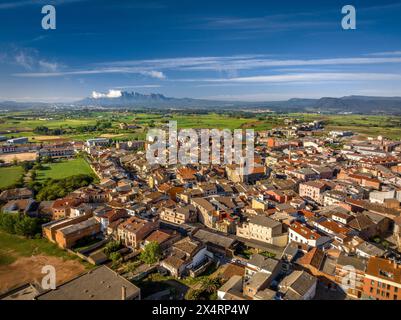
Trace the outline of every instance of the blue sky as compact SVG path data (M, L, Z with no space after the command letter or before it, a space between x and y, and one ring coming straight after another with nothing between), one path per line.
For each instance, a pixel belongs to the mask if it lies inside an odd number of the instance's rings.
M104 1L100 0L0 0L0 100L69 102L91 95L94 91L118 95L118 90L162 93L168 96L251 101L281 100L296 97L342 96L347 95L401 96L401 1L389 0L338 1L330 0L321 1L219 0L149 0L145 1L125 0ZM55 5L57 12L57 30L43 30L41 26L41 7L47 4ZM343 30L341 26L341 7L347 4L355 5L357 13L357 30Z

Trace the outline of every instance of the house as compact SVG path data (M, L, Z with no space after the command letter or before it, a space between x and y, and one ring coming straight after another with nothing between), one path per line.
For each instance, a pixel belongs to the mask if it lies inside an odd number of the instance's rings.
M66 197L68 198L59 199L55 200L52 205L52 216L53 220L57 220L61 218L68 217L70 216L71 210L72 207L76 207L82 203L82 200L78 198L70 198Z
M15 213L22 214L30 216L37 216L39 203L32 199L21 199L17 200L13 200L9 201L2 207L2 211L5 213Z
M150 220L146 220L135 216L133 216L124 222L118 225L117 230L116 238L125 246L135 248L139 248L140 244L146 237L148 235L154 230L158 229L159 221L155 219Z
M8 201L13 200L24 199L33 198L33 191L30 190L26 188L15 188L17 189L12 189L4 190L4 191L0 193L0 201Z
M244 275L245 279L249 279L255 274L260 272L269 275L268 280L268 284L269 286L281 272L281 261L258 254L253 254L250 260L246 264L245 271Z
M126 209L119 209L111 208L113 209L103 211L99 214L95 215L95 217L101 224L101 228L102 232L106 232L107 233L108 226L113 222L122 218L124 218L128 217L128 213Z
M363 295L369 299L382 300L401 300L401 265L393 261L386 259L375 257L371 257L368 261L363 286Z
M215 211L216 211L214 206L206 199L202 198L194 198L190 200L190 202L198 211L198 218L201 223L210 228L214 228L214 226L217 220L218 216Z
M236 235L240 237L250 240L255 240L283 247L286 246L288 237L286 233L283 232L283 227L281 223L263 215L257 215L250 218L247 222L243 222L242 225L238 225Z
M197 218L197 213L195 207L191 205L189 205L184 207L178 206L180 207L166 208L168 207L163 208L161 212L160 213L160 219L169 222L177 224L182 224L190 222L196 222Z
M306 224L302 224L298 222L295 222L290 225L289 230L289 241L297 242L298 243L305 244L311 247L324 247L332 238L323 235Z
M218 289L217 294L218 300L252 300L249 298L244 296L243 291L243 277L238 275L233 275L223 286Z
M206 244L208 251L216 255L224 256L230 258L232 258L234 254L235 248L238 243L238 241L234 238L204 229L199 229L192 233L192 236L196 239Z
M243 288L243 294L247 297L254 299L255 295L260 291L265 289L268 287L271 280L271 276L269 274L262 272L255 272L251 277L247 278L244 279Z
M207 260L212 255L207 250L206 245L202 244L200 241L187 237L175 243L172 247L171 254L165 259L161 261L160 265L169 271L171 275L176 277L180 277L188 272L191 268L196 268Z
M288 275L280 282L278 286L280 294L283 300L310 300L314 298L316 293L317 282L318 282L317 278L311 275L304 271L294 271Z
M317 202L317 203L321 203L323 199L322 200L323 193L331 188L326 182L322 181L307 181L309 182L301 183L299 186L299 195L302 197L309 198Z
M355 298L359 298L362 296L367 260L356 256L349 256L343 253L341 253L337 260L335 272L335 280L339 287L349 296Z
M107 146L109 143L110 142L109 139L105 138L95 138L93 139L88 139L86 142L87 147Z
M143 244L143 248L144 247L150 243L154 242L158 243L162 252L169 251L172 245L181 238L180 234L176 231L160 229L154 231L148 236L146 238Z
M117 273L106 266L101 266L62 284L57 286L56 290L51 290L41 294L35 298L37 300L141 300L141 293L140 289Z

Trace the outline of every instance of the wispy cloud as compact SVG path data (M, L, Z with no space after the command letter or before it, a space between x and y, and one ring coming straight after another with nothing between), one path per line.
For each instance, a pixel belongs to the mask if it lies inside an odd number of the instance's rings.
M44 73L53 72L57 72L62 69L63 65L59 63L54 61L50 61L40 56L39 52L37 50L30 48L24 48L14 47L4 52L0 53L0 57L3 59L0 59L0 63L15 65L26 70L26 71L31 72L36 71Z
M401 63L401 57L353 57L322 59L290 59L286 60L280 59L273 59L271 55L235 55L233 56L211 57L188 57L164 59L144 60L137 60L119 61L103 63L105 65L123 68L130 68L135 67L140 68L162 70L170 69L173 70L205 71L212 70L216 71L229 70L237 70L256 69L266 67L277 67L333 65L359 65L372 64L395 63Z
M401 51L385 51L383 52L370 53L366 55L373 56L401 56Z
M166 79L166 77L164 73L163 72L151 70L152 71L145 71L139 72L143 75L158 79Z
M20 0L22 1L14 0L16 1L12 1L1 3L0 6L0 10L5 9L13 9L15 8L28 6L35 5L49 5L47 4L54 5L59 5L73 3L81 2L86 1L91 1L89 0Z
M119 86L115 86L115 89L120 89L122 90L127 89L144 88L159 88L163 86L159 85L152 84L150 85L129 85Z
M299 73L295 74L269 75L246 77L240 77L224 79L185 79L181 81L193 82L204 81L204 82L217 83L271 83L294 82L310 82L333 81L392 81L396 80L401 81L401 74L385 73Z

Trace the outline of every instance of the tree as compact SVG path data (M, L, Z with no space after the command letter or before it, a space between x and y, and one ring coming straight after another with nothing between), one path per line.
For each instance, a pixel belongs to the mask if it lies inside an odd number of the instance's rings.
M1 213L0 216L0 228L8 233L13 234L15 234L15 226L17 219L17 218L15 214L11 214Z
M144 251L141 253L140 258L143 262L147 264L151 264L155 263L159 261L162 255L161 251L160 246L157 242L153 241L151 242L145 246Z
M114 263L118 262L122 257L121 253L117 252L112 252L109 256L110 260Z
M16 224L15 226L15 230L16 234L27 237L34 237L38 231L38 223L37 219L31 218L27 216L23 216L25 217L20 218Z
M214 278L206 277L202 282L202 290L208 293L209 294L211 294L217 291L221 286L221 279L217 277L218 278Z
M104 253L108 256L110 256L110 254L119 250L121 246L121 243L118 241L111 241L106 245L104 249Z

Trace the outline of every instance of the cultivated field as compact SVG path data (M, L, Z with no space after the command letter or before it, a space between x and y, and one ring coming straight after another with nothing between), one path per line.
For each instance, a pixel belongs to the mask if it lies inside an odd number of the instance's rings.
M36 160L37 156L37 153L35 152L27 152L23 153L19 153L5 154L1 154L0 156L0 160L2 160L6 163L11 163L15 160L20 161L32 161Z
M121 140L144 139L149 127L162 127L171 120L177 121L178 128L193 128L242 129L266 130L282 126L285 119L292 118L302 121L325 120L327 130L350 130L369 135L377 135L378 133L390 138L401 138L401 116L361 115L335 115L304 113L277 114L261 111L257 113L245 112L216 113L212 112L199 114L193 114L176 112L142 113L131 111L122 112L118 111L91 111L80 114L64 112L55 113L44 120L42 116L35 116L29 112L15 112L5 117L0 118L0 132L8 137L15 137L26 136L33 142L53 142L65 140L83 141L87 139L101 136ZM37 134L33 131L39 126L44 126L50 129L60 129L64 132L59 135L50 135ZM95 125L100 122L109 122L112 126L89 132L85 127ZM124 130L119 127L120 123L136 124L142 128Z

